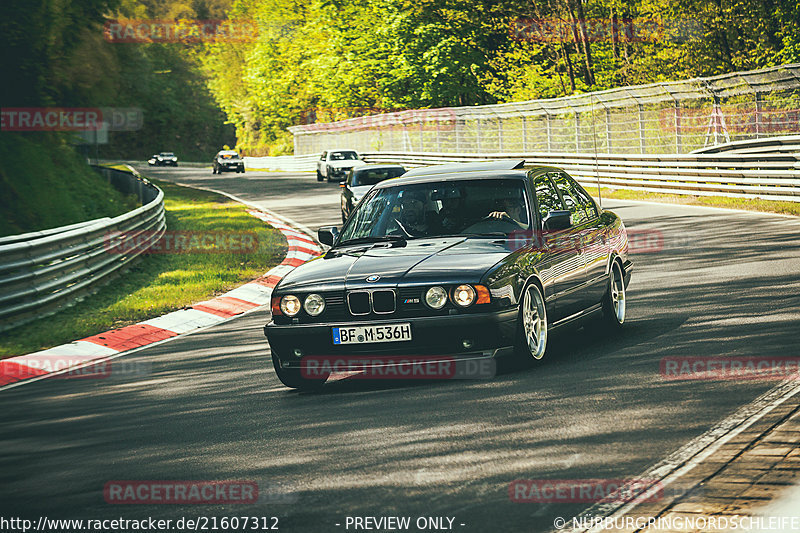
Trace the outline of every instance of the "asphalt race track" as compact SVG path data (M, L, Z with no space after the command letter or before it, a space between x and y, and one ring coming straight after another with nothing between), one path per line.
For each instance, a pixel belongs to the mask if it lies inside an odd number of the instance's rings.
M454 531L550 531L555 517L571 518L590 503L515 503L509 499L508 484L517 479L629 478L637 475L775 385L769 381L669 381L660 374L661 358L693 356L797 356L800 312L800 222L784 217L690 207L607 201L632 230L650 230L662 244L631 256L636 265L628 294L628 316L623 333L612 338L590 327L552 337L546 358L534 368L505 372L491 380L463 381L366 382L346 379L330 382L320 394L301 394L282 387L272 370L263 326L270 318L266 309L167 343L147 348L120 359L149 369L145 375L99 379L48 379L1 392L0 435L0 500L9 515L37 518L158 518L248 516L278 516L280 532L344 531L347 516L454 517ZM312 174L253 172L216 176L208 169L141 169L143 174L184 184L226 191L312 228L340 223L338 185L317 182ZM273 496L249 505L114 505L105 502L102 487L111 480L255 480Z

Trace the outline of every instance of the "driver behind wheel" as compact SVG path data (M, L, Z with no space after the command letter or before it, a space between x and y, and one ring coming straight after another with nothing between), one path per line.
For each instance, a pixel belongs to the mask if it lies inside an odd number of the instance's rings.
M513 222L522 226L527 226L527 217L523 197L514 194L515 191L509 191L502 198L498 200L496 210L489 213L488 217Z

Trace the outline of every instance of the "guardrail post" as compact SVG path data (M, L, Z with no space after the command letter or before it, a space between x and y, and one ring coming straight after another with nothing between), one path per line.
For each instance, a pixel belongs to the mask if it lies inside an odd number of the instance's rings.
M580 117L578 112L574 112L575 126L575 149L576 153L581 153L580 144Z
M645 131L644 112L644 107L640 102L637 107L638 107L639 136L640 146L640 153L642 154L646 153Z
M682 143L682 137L681 112L680 103L676 100L674 103L675 134L676 149L676 153L680 154L683 152Z
M526 125L527 119L526 121L527 116L523 114L521 117L522 133L522 150L523 152L527 150L527 129Z
M549 113L545 110L546 124L546 137L547 151L550 152L552 151L552 133L551 118Z
M755 133L756 139L761 138L762 128L762 94L759 92L755 92Z
M497 115L498 127L498 150L499 152L503 152L503 128L502 117L498 116Z
M605 127L607 148L606 150L607 154L612 152L612 141L610 121L611 116L610 109L606 107L605 110Z
M477 124L476 133L476 149L479 153L482 152L481 147L481 134L482 120L483 119L479 118L474 122Z

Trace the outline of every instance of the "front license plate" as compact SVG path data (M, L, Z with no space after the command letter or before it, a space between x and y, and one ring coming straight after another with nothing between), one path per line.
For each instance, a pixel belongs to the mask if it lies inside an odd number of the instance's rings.
M334 345L406 341L412 340L410 323L403 323L401 324L390 324L375 326L343 327L332 327L333 341Z

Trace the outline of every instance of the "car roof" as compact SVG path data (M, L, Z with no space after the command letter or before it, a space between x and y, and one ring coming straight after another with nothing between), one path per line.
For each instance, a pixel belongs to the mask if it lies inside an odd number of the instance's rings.
M222 150L218 153L221 155L221 154L232 155L239 155L237 154L239 153L234 150Z
M360 166L354 168L355 171L372 170L382 168L395 168L404 169L403 165L397 164L368 164Z
M381 182L374 187L379 188L386 188L398 185L442 181L454 181L480 179L524 179L531 174L536 175L549 171L558 171L562 170L555 167L537 165L529 168L523 168L524 161L519 160L501 161L485 163L466 163L428 166L429 167L419 167L407 172L399 177Z
M478 171L501 170L513 170L520 169L524 166L525 160L501 160L497 161L456 163L418 167L407 172L406 176L428 175L435 174L446 174L454 172L467 172Z
M377 188L386 188L401 185L419 183L449 181L458 181L480 179L524 179L527 175L527 171L521 170L503 171L461 172L453 171L446 173L420 175L416 176L406 176L405 174L399 177L383 181L375 186Z

